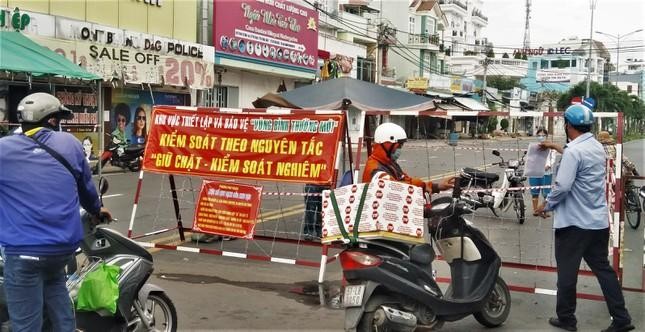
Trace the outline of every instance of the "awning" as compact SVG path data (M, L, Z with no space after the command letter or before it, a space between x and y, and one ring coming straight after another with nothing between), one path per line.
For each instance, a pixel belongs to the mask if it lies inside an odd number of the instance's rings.
M19 32L9 31L0 31L0 71L5 71L30 74L36 76L50 75L52 76L90 80L97 80L101 78L94 74L88 72L84 69L68 60L63 56L39 45Z
M454 97L454 100L461 105L462 105L466 108L473 111L489 111L489 108L487 107L483 104L471 98L458 97Z
M343 77L305 86L279 94L269 93L253 102L254 107L267 108L271 106L294 108L326 110L341 109L344 100L349 100L352 106L363 111L390 111L394 114L398 113L435 110L435 105L431 99L406 92L400 91L368 82L351 78Z

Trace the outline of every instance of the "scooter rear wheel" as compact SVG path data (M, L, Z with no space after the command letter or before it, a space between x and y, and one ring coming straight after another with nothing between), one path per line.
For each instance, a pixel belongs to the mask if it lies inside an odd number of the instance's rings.
M508 287L502 278L498 277L497 278L495 285L487 301L481 311L473 314L473 315L478 322L483 325L490 328L499 326L503 324L510 314L511 302L511 296Z

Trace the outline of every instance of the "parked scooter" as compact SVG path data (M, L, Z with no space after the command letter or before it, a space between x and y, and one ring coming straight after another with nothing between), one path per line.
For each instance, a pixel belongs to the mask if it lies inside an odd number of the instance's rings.
M460 195L459 181L451 197L444 197L434 200L429 214L432 221L429 226L429 234L451 269L451 283L444 294L433 277L432 266L435 255L432 244L415 245L411 247L402 243L383 240L359 240L357 244L346 249L339 256L340 261L347 284L344 288L343 299L345 310L345 330L362 332L383 331L416 331L439 328L447 321L456 321L472 314L478 322L487 327L497 327L505 322L510 313L511 301L509 289L499 274L501 260L484 234L462 216L471 213L482 203Z
M118 277L119 295L116 312L114 315L102 310L89 312L85 311L75 311L77 329L84 331L160 331L173 332L177 330L177 313L174 305L163 289L147 282L154 268L152 255L143 247L115 231L105 227L95 227L89 215L85 211L81 211L85 236L80 245L82 252L87 258L89 262L77 271L70 275L66 284L71 298L75 299L78 290L87 274L97 268L100 263L118 266L122 269ZM0 279L0 332L11 332L9 324L2 279ZM106 179L100 179L101 196L107 191L108 185ZM44 330L48 331L47 320L45 316ZM3 265L0 259L0 276L2 276ZM102 223L109 223L109 220L103 220Z
M525 220L525 214L524 189L516 190L509 190L509 188L522 188L526 179L523 175L524 158L526 154L526 150L521 159L510 159L506 161L501 156L499 151L493 149L492 154L500 158L502 161L492 164L499 166L504 169L504 176L503 181L500 187L493 189L493 184L499 179L499 175L495 173L484 172L473 168L463 168L461 171L461 186L467 189L483 189L483 191L468 195L482 203L482 206L490 208L494 215L498 217L496 209L506 211L512 205L519 223L523 224Z
M145 145L140 144L128 145L120 140L116 136L111 136L111 140L107 149L103 152L96 165L92 169L92 174L98 174L99 162L103 168L107 164L108 160L112 166L120 167L125 170L129 170L133 172L138 172L141 168L141 163L143 156Z

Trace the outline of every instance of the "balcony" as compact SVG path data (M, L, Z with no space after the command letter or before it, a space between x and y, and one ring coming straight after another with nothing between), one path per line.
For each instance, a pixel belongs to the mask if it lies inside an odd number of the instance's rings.
M441 5L441 9L445 12L452 11L450 10L459 12L464 15L466 15L468 9L467 5L458 0L439 0L439 4Z
M472 22L475 24L482 26L486 26L488 22L488 20L487 16L483 15L483 13L478 9L474 9L472 13Z
M434 50L439 50L440 39L439 35L413 34L408 34L408 46L411 47L427 49Z

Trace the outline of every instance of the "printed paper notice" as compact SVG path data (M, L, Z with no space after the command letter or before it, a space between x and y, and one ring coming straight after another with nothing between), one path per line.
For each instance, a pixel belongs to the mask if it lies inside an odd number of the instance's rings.
M545 168L550 149L541 149L538 143L532 143L528 145L528 150L526 158L526 165L524 173L524 176L529 177L543 177L545 173Z

